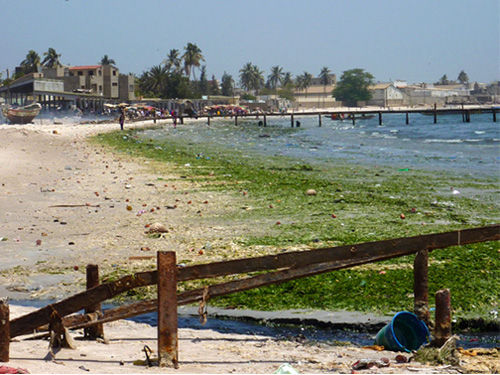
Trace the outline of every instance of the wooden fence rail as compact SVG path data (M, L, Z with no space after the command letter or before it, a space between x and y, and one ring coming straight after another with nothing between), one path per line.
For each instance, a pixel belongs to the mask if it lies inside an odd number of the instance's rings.
M452 246L500 240L500 224L436 234L424 235L335 247L285 253L182 267L177 266L175 260L175 252L158 253L158 270L125 276L118 280L94 286L85 291L10 321L10 338L29 333L38 328L47 329L55 312L66 328L87 328L100 325L104 323L157 311L164 318L158 320L158 336L160 363L172 362L177 368L177 306L196 302L233 293L364 264L417 253L414 268L415 307L417 314L425 321L428 316L427 271L427 252ZM132 289L153 284L158 284L158 299L139 302L99 312L94 312L95 308L101 302ZM274 271L184 292L177 294L177 282L272 270ZM86 314L67 316L85 308Z
M421 250L426 250L430 251L447 247L482 242L500 240L500 223L489 226L448 232L364 243L360 244L285 253L280 254L210 263L178 268L177 281L183 281L216 277L237 274L289 268L299 268L298 275L303 269L304 275L295 278L308 276L335 269L336 263L341 268L345 267L343 262L349 262L350 266L393 258L416 253ZM50 317L53 311L57 311L60 317L64 317L83 309L88 306L104 301L129 290L140 287L158 283L157 271L149 271L126 276L116 281L105 283L10 321L10 335L14 337L31 332L37 328L50 322ZM326 271L307 271L306 266L314 266L322 263L331 263L331 268L327 267ZM276 283L287 279L277 276Z

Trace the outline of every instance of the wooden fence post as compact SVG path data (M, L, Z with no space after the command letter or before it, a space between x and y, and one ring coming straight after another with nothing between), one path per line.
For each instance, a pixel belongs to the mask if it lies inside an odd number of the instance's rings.
M158 286L157 290L158 298L158 345L159 367L165 367L171 365L175 368L178 368L178 328L177 305L177 276L176 253L173 251L157 252L158 282Z
M435 347L440 347L450 338L452 333L451 318L451 314L450 289L443 289L436 292L435 299L436 308L435 315L435 322L434 339L432 343Z
M428 250L422 250L417 253L414 262L414 312L420 320L424 321L429 328L431 325L428 301Z
M86 268L86 286L87 290L100 285L99 276L99 272L98 265L88 264ZM102 324L98 324L84 329L84 337L87 339L94 340L98 338L104 339L104 332ZM85 307L85 313L88 314L95 313L100 314L102 310L101 303L96 303Z
M8 299L0 299L0 362L9 362L10 358L10 311L8 301Z

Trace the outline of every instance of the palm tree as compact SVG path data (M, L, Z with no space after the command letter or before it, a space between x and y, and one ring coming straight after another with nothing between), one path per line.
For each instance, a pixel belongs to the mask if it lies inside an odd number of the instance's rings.
M252 79L253 71L253 64L249 62L249 63L245 64L242 69L241 68L239 72L240 74L240 83L242 87L243 88L248 91L252 90L253 85L252 87L253 77Z
M326 95L326 87L330 82L330 78L329 76L330 72L329 68L325 66L325 67L322 68L319 76L320 80L320 82L323 86L324 90L323 105L324 107L324 99Z
M293 77L291 72L286 72L283 77L282 84L283 86L287 86L288 85L293 84Z
M201 55L201 50L196 44L188 43L186 47L184 47L185 51L186 51L182 57L184 61L184 66L186 74L189 78L192 70L194 80L196 80L195 74L192 68L195 67L200 67L200 62L205 60L202 54Z
M62 65L59 60L61 54L57 54L56 50L53 48L49 48L48 51L43 54L45 57L41 64L45 67L50 68L58 67Z
M148 72L143 73L140 79L140 88L143 93L151 93L156 96L161 96L164 90L168 76L167 68L161 65L157 65L152 67Z
M36 51L32 50L30 50L26 56L25 60L22 61L20 65L23 69L24 73L26 74L38 71L38 66L40 66L41 62L40 57Z
M264 86L264 79L263 74L264 72L259 70L259 68L255 65L254 64L252 73L253 77L253 88L255 89L256 95L258 95L259 89Z
M275 66L271 68L271 73L268 77L268 80L272 88L275 88L276 95L277 97L277 90L278 86L282 84L283 82L284 75L283 70L284 69L278 66Z
M101 65L115 65L116 63L114 59L109 59L107 54L105 55L104 55L100 62Z
M167 68L169 70L173 68L174 72L180 72L181 68L181 59L179 56L179 51L176 49L171 49L167 57L163 62Z
M311 83L312 77L312 75L311 74L304 71L305 72L301 75L297 77L296 82L299 89L304 90L306 91L306 96L307 98L307 90Z
M248 91L255 90L257 94L258 91L264 84L263 72L259 70L259 68L251 63L247 63L240 71L240 82L243 88Z

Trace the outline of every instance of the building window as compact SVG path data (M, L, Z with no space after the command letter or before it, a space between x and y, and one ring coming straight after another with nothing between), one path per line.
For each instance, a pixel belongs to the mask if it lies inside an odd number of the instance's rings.
M94 71L90 70L88 73L89 76L93 76L94 75Z
M113 70L113 76L116 76L116 70Z
M100 70L98 70L98 75L101 76L102 75L102 71Z
M78 71L78 76L83 76L83 71Z
M99 85L99 92L102 92L102 85Z
M118 86L118 83L114 82L113 81L112 86Z
M129 92L133 92L134 90L134 85L129 85Z

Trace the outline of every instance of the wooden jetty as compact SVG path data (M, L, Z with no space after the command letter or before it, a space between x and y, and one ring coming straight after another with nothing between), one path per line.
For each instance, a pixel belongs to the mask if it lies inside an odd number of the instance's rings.
M467 123L471 122L471 114L491 113L493 122L497 122L497 113L500 112L500 106L491 106L470 105L461 107L425 108L407 108L403 107L397 108L391 108L389 107L377 109L371 108L344 108L336 110L290 111L292 112L263 112L257 113L219 114L221 115L209 114L197 115L196 118L206 118L209 126L211 119L222 118L234 118L235 125L238 125L238 118L257 117L261 121L263 126L267 126L267 117L290 117L290 121L291 127L300 127L300 122L295 121L298 116L317 116L320 128L322 125L322 117L327 117L344 115L344 122L352 122L353 126L364 115L368 117L378 116L379 125L383 125L383 116L393 114L406 114L406 124L410 124L410 114L416 114L427 115L433 118L433 123L437 124L439 115L462 115L462 121Z

